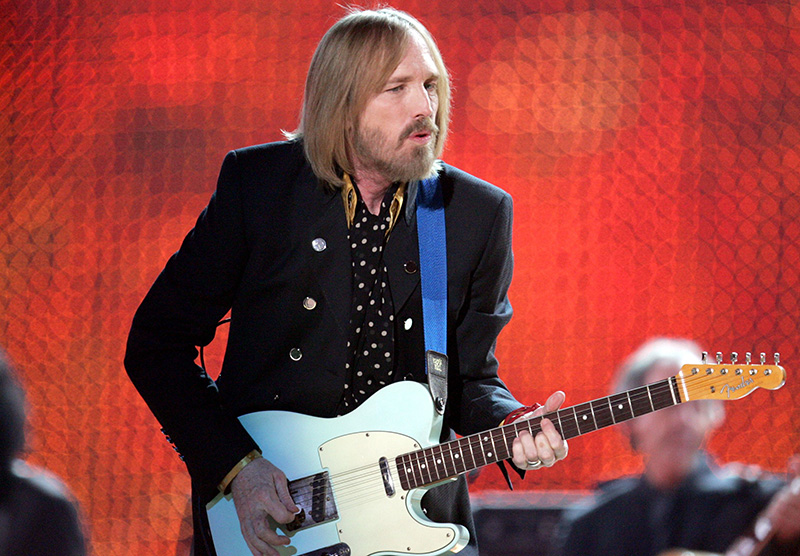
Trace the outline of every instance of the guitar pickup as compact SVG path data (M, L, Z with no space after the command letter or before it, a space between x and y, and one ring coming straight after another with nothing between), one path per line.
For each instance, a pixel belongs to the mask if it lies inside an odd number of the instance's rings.
M381 457L379 461L379 465L383 481L384 487L387 497L391 497L395 494L395 490L389 467L388 461L386 457Z
M292 532L338 519L338 513L333 497L328 472L325 471L289 482L289 491L295 503L300 509L294 520L288 524L282 526L287 532Z

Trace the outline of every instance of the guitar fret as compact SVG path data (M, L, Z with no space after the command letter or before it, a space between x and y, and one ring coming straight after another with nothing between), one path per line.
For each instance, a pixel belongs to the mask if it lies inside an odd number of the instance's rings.
M432 472L433 463L432 458L432 454L430 450L423 450L423 463L425 471L427 472L429 481L433 482L434 480Z
M633 417L629 398L626 393L610 396L609 400L615 424L631 419Z
M406 457L404 454L395 458L395 463L396 465L400 483L402 488L406 489L410 487L406 473L405 461Z
M460 438L449 443L450 447L451 460L453 464L454 469L456 473L462 473L465 469L463 465L463 454L461 453Z
M507 440L505 435L505 431L501 428L498 432L499 432L499 436L503 441L503 443L499 445L497 452L497 456L494 461L500 461L511 457L512 453L509 448Z
M482 460L482 464L485 465L492 462L489 458L494 452L493 445L491 441L491 435L485 432L480 435L480 449Z
M482 466L487 463L486 458L486 453L484 445L485 439L483 435L486 433L476 434L475 436L478 441L477 447L479 448L478 453L482 459L479 465L476 460L476 466Z
M648 388L644 386L629 391L629 398L631 401L631 406L634 418L643 415L644 415L653 411Z
M576 419L578 423L580 434L584 434L596 430L596 424L589 422L589 418L591 407L587 402L576 407L575 414L576 412Z
M650 400L651 411L654 411L655 409L653 402L649 385L648 385L644 387L646 389L648 396L649 402Z
M420 484L425 484L426 479L425 475L424 452L418 451L416 454L415 462L417 467L418 481L419 479Z
M580 435L577 420L574 415L574 409L571 408L559 411L559 415L563 416L564 420L562 423L562 428L563 438L568 439Z
M509 441L510 439L510 444L513 445L513 441L516 437L518 434L519 429L518 428L516 423L513 423L507 426L507 437Z
M411 454L409 463L410 465L412 478L415 485L422 484L421 478L419 474L418 466L416 461L418 456L417 456L416 452Z
M463 455L462 457L459 441L458 439L452 441L448 443L448 449L450 457L450 462L452 463L454 472L458 474L462 472L463 468L460 464L462 463Z
M459 451L455 456L456 460L455 459L454 464L458 470L460 463L460 468L459 473L465 472L467 468L466 463L464 459L463 447L462 443L463 439L456 440Z
M437 461L436 450L435 446L430 449L430 467L433 475L435 475L435 480L440 480L442 476L441 475L439 464Z
M617 424L617 420L614 417L614 409L611 405L611 398L605 398L607 404L608 402L608 411L611 416L611 423L615 425Z
M613 415L611 408L608 402L608 398L605 398L591 402L590 403L592 407L593 416L595 420L595 424L597 429L606 427L614 424Z
M444 444L440 445L440 450L441 466L444 472L445 477L455 476L457 474L454 468L452 473L448 467L448 462L451 458L450 446L449 442Z
M490 459L486 461L489 463L496 461L497 449L494 440L494 436L490 431L488 435L492 447L491 452L485 455Z
M650 385L647 390L651 392L651 401L653 404L653 411L663 409L675 405L669 385L669 380L663 380L663 381Z
M573 416L575 424L577 430L576 434L579 435L581 434L579 419L576 406L574 406L570 409L572 409Z
M457 460L454 451L454 447L458 448L456 442L452 441L447 443L447 459L448 463L452 466L452 472L448 472L454 476L459 474L458 467L456 464Z
M670 382L673 394L673 398L675 401L675 405L683 402L681 395L680 389L678 385L677 377L671 377Z
M464 444L466 443L469 448L469 440L465 440L464 438L460 438L458 442L458 451L461 457L460 457L462 473L468 469L472 469L467 464L467 458L464 454ZM470 448L470 452L472 451Z
M512 452L510 448L509 449L508 439L506 435L506 427L503 427L500 429L505 448L505 455L506 457L500 459L505 459L510 456Z
M432 474L435 474L435 480L439 480L441 478L440 463L439 459L437 457L436 452L437 446L432 446L429 450L429 454L430 458L429 463L429 467L432 471Z
M474 452L472 445L472 439L478 435L472 435L467 437L466 436L466 440L472 462L471 469L474 469L478 467Z
M419 480L414 470L413 457L413 453L408 453L404 459L403 464L406 477L406 480L408 484L408 488L414 488L420 484Z
M669 379L669 384L670 388L669 389L672 396L673 405L677 405L679 402L676 398L676 391L673 389L674 377Z
M481 433L481 455L483 459L483 464L485 465L492 462L490 458L494 451L493 443L490 434L486 433Z
M455 468L452 473L448 467L448 463L450 454L450 448L449 443L439 445L439 459L437 462L437 469L441 469L444 476L447 477L456 475Z
M591 413L593 422L594 422L594 429L596 430L599 428L597 422L593 406L591 402L588 403L589 409Z
M407 453L402 455L396 458L396 462L401 485L404 488L411 488L410 482L410 478L408 472L408 462L407 464L408 457Z
M441 457L437 455L437 446L433 446L430 453L431 457L431 465L436 476L436 480L440 480L442 478L441 461Z

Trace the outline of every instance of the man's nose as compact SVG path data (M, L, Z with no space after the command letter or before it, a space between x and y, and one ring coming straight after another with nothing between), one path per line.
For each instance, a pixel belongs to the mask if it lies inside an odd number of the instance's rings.
M422 117L433 118L436 108L436 100L432 96L427 86L423 83L417 90L414 95L414 103L413 107L415 112L414 117L417 118Z

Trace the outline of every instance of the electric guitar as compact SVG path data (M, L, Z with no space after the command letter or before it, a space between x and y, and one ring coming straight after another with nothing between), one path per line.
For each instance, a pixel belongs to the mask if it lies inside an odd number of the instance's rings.
M291 545L275 547L282 556L362 556L437 555L461 550L470 537L462 525L433 522L425 517L420 502L426 491L469 471L510 458L513 439L524 429L535 436L540 430L541 417L516 422L438 445L442 424L426 385L408 380L385 386L348 415L327 419L280 411L255 412L238 417L268 459L287 475L292 498L301 511L291 524L270 524L291 539ZM775 390L785 383L785 370L779 365L755 365L722 364L719 355L716 364L685 364L677 375L654 383L546 414L565 440L685 402L704 399L739 399L759 387ZM220 494L206 506L211 533L217 556L251 556L243 537L232 497Z

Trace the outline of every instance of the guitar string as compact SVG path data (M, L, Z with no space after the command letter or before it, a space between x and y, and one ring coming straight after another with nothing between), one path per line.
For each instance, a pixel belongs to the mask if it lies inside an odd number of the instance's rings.
M449 473L446 462L443 466L445 476L442 476L439 468L435 468L436 477L433 475L428 464L428 457L434 459L437 465L442 465L442 459L435 456L434 449L438 448L441 455L449 448L452 457L452 446L458 444L463 452L464 444L464 438L441 445L434 446L415 452L409 453L409 457L416 460L418 467L421 460L423 462L419 473L423 481L429 482L433 482L459 474L458 467L454 461L453 466L454 473ZM642 387L637 391L631 391L628 395L632 403L640 401L653 395L663 394L667 392L671 395L671 385L668 379ZM487 454L483 454L484 451L482 447L484 441L479 440L485 435L496 442L503 439L503 428L466 437L468 443L467 447L471 449L474 454L475 448L478 448L478 453L483 455L483 464L476 465L479 466L497 461L491 459L493 455L488 455L489 460L487 462ZM698 388L702 390L707 385L695 384L699 382L719 382L715 376L705 375L690 375L686 377L687 389L691 389L689 401L696 396ZM610 405L611 401L609 397L577 405L575 408L576 413L579 406L581 413L591 411L588 406L594 402ZM596 428L601 428L612 424L616 421L607 418ZM534 429L536 433L540 428L537 421L523 428ZM508 439L507 437L500 447L503 451L503 456L508 456L508 451L505 445ZM361 478L358 476L354 476L349 480L359 483ZM576 421L575 427L580 435L580 423ZM470 458L475 464L478 459L474 456ZM567 408L559 411L568 411L574 408ZM429 481L424 478L426 473L428 475ZM358 469L347 472L352 474L353 471L360 471ZM556 412L547 415L555 416ZM630 408L631 414L633 413L633 408ZM668 407L676 404L670 404ZM596 430L594 427L590 430ZM475 466L471 465L466 468Z
M418 473L424 482L426 473L428 476L428 482L440 480L458 474L458 466L454 463L453 467L454 473L449 472L446 464L443 465L444 475L443 477L439 468L435 468L436 476L434 477L428 464L429 458L435 460L436 465L442 465L442 460L436 456L435 449L439 449L439 453L443 454L448 445L439 445L412 453L410 456L420 468ZM474 452L474 448L478 448L478 453L484 456L483 462L477 466L493 462L491 452L486 454L482 447L483 443L493 440L496 441L503 440L501 447L503 456L508 456L508 450L506 445L509 438L503 438L503 432L502 428L499 432L497 430L486 433L482 433L468 438L468 446ZM632 402L641 400L652 395L663 395L666 391L671 396L671 385L668 380L649 385L642 390L633 393L633 397L629 395ZM705 376L690 376L685 379L690 383L686 386L691 387L695 390L698 385L693 383L704 381ZM609 413L606 419L600 421L599 428L613 424L615 422ZM591 409L585 407L593 402L588 402L575 407L581 407L580 411L586 416ZM599 400L594 400L594 402L601 402L605 405L610 405L611 402L610 397ZM576 422L575 427L579 434L583 434L580 431L580 423ZM523 427L526 428L538 428L538 422L533 422L531 427ZM461 442L455 441L463 450L463 438ZM473 455L473 465L478 460ZM568 408L560 411L568 411L573 408ZM629 410L633 415L633 407ZM598 416L594 414L594 420ZM718 381L713 378L712 382ZM609 410L603 408L604 412ZM597 430L594 427L590 430ZM482 436L485 440L480 440ZM676 404L670 404L668 407ZM487 436L490 440L486 440ZM413 473L413 465L411 471Z
M340 509L344 509L370 501L387 497L379 464L373 463L356 469L334 474L331 478L331 486L335 493L336 507ZM313 505L314 494L295 499L295 503L301 506ZM398 473L396 464L390 462L389 469L391 474L396 477ZM400 489L396 488L396 492L401 496ZM312 481L319 486L319 480ZM341 479L349 475L347 479Z
M507 433L514 429L514 437L521 429L514 425L520 425L534 434L540 431L541 416L536 418L476 434L402 455L407 457L411 466L410 476L424 484L428 484L456 476L468 470L498 461L510 455L506 445L511 438ZM379 494L385 493L379 465L372 463L361 467L352 469L330 476L331 483L336 485L336 499L347 500L350 488L363 491L365 482L373 482L381 488L376 489ZM607 418L598 423L596 412L592 422L598 425L586 433L616 423L612 418L611 398L617 394L552 412L545 416L556 420L560 412L573 413L572 419L579 410L582 415L588 415L592 410L608 412ZM681 399L678 403L712 397L705 394L708 387L719 381L719 374L708 374L704 373L682 377L686 384L681 384L682 380L678 374L674 377L678 382L677 386L683 399L685 393L681 388L685 385L690 397L685 400ZM627 397L619 402L630 400L626 413L633 417L634 404L649 398L667 393L672 397L672 386L670 378L619 394ZM444 461L448 456L453 459L455 446L462 453L465 448L469 449L473 465L466 465L462 460L464 471L458 471L459 464L454 460L450 466ZM483 446L486 441L481 437L489 437L489 442L495 441L490 455L485 453ZM393 459L389 464L395 475L399 477L396 463ZM580 432L580 424L576 419L574 427L579 435L584 433ZM476 448L478 454L483 456L483 463L478 465L479 458L475 456ZM750 374L732 375L733 379L739 376L747 378ZM431 472L430 459L436 464ZM320 483L316 480L310 484L318 487ZM598 409L591 404L603 404ZM757 384L751 386L750 391L756 388ZM414 470L414 463L420 470ZM671 403L667 408L677 404ZM654 411L652 407L647 413Z
M409 457L419 468L419 474L423 481L429 482L433 482L459 474L457 463L453 462L453 473L450 473L445 463L443 477L439 467L434 466L434 471L432 472L427 460L429 454L436 464L440 465L443 460L440 456L445 455L445 450L449 449L452 458L452 447L457 444L462 452L464 448L463 438L461 443L449 443L410 453ZM375 482L374 477L380 477L380 467L373 463L361 468L352 469L331 477L331 481L336 484L337 498L346 498L346 494L350 485L357 489L362 491L364 481ZM474 462L468 467L473 467L478 460L475 456L473 448L481 446L481 437L486 438L490 435L483 433L473 437L468 437L471 458ZM483 448L478 448L478 454L484 454L483 463L487 463ZM319 486L319 481L314 481L311 487ZM438 447L439 457L434 453ZM427 481L423 478L427 472L428 477ZM414 471L412 464L411 472L413 475ZM502 447L506 449L505 442ZM507 448L504 454L508 454Z
M382 477L378 463L367 465L330 476L331 488L335 494L336 506L340 507L347 503L349 492L363 493L370 482L380 486L380 492L384 492ZM293 498L296 504L303 507L313 506L316 497L313 490L325 484L326 479L315 479L308 488L302 489L306 494L302 496Z
M575 420L570 431L577 432L576 436L615 424L616 420L612 418L614 408L610 408L611 398L621 395L627 396L621 400L614 400L625 403L629 399L631 403L625 412L630 415L625 420L645 414L634 415L635 405L645 400L650 405L652 397L667 394L672 398L672 385L669 378L642 387L553 412L545 416L557 422L559 412L564 418L573 419L579 410L587 418L583 420L588 424L588 415L593 414L593 424L597 418L597 411L611 411L606 419L599 422L589 430L581 433L580 422ZM681 389L683 380L690 397L677 402L695 401L699 399L719 398L720 396L711 396L707 394L708 388L719 382L719 374L704 374L689 374L681 379L679 374L673 377L678 381L677 385L682 398L685 393ZM487 432L494 442L505 440L501 445L504 450L505 444L520 432L520 428L527 429L534 435L541 430L540 424L541 416L529 420L519 422ZM479 454L483 451L481 437L487 433L484 432L447 443L451 445L460 443L461 447L469 448L473 454L477 448ZM425 485L426 481L422 471L417 472L412 468L412 474ZM424 460L424 449L413 454L418 461ZM652 405L646 413L674 406L676 402L654 410ZM730 377L750 377L749 373L734 374ZM755 389L759 384L753 384L742 396ZM756 367L733 366L731 370L752 368ZM491 459L486 463L502 460L502 456ZM509 455L507 450L502 453L503 456Z

